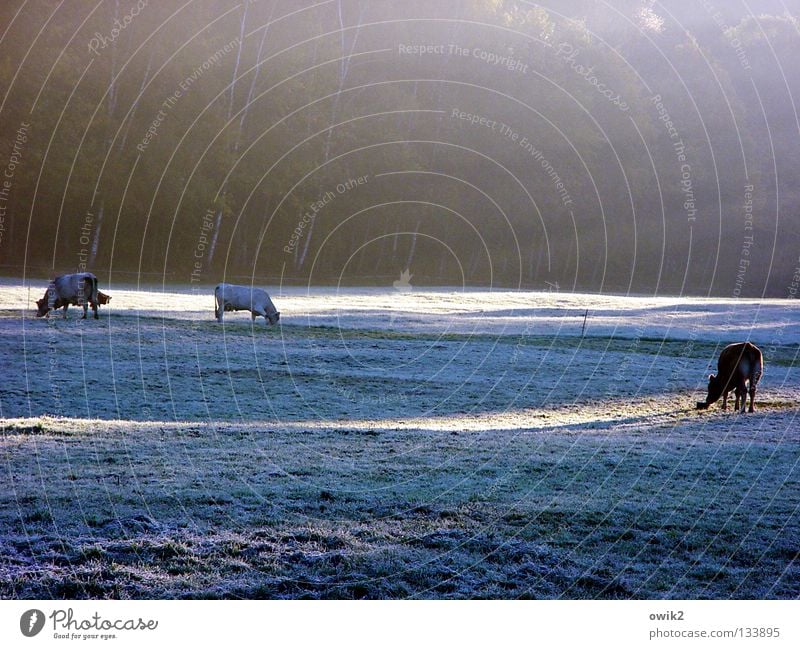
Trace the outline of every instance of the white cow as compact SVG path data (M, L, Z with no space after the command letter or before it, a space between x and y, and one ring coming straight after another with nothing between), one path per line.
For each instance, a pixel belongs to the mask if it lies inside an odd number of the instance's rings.
M223 312L230 311L246 310L251 311L253 322L257 316L263 316L270 325L276 324L279 320L280 313L278 312L266 291L259 288L222 283L216 286L214 293L215 299L215 316L219 322L223 322Z
M55 278L50 284L43 298L37 301L37 317L42 317L46 315L52 310L63 307L64 318L66 318L68 306L72 304L83 306L83 318L87 318L87 305L91 304L95 319L98 319L98 304L100 303L97 286L98 281L95 275L87 272L63 275Z

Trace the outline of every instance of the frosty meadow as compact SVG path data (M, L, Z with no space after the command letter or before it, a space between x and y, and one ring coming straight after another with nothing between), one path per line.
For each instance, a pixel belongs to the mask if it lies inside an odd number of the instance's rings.
M108 286L115 300L100 311L100 320L37 320L26 287L9 280L0 286L2 471L0 596L7 597L370 597L785 598L798 596L797 540L800 536L797 408L799 321L795 302L629 297L501 291L282 288L269 291L282 315L274 328L233 313L220 325L213 317L213 289ZM749 338L761 347L766 366L753 414L694 410L725 343Z

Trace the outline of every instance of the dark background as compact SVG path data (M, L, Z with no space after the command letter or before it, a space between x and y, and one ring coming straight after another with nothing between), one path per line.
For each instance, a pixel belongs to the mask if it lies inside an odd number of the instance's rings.
M390 286L408 268L415 286L454 285L725 296L788 296L800 253L798 173L800 27L796 2L645 2L371 1L149 2L59 3L7 1L0 9L0 172L10 184L0 204L0 275L38 277L84 269L93 270L103 282L243 281ZM685 206L681 162L651 97L659 94L685 147L694 206ZM546 165L500 132L452 117L455 109L507 124L538 149ZM448 45L510 57L526 69L510 70L475 57L450 55ZM297 224L328 191L334 195L290 245ZM445 54L401 54L400 45L445 45ZM586 79L593 76L629 107L623 112ZM744 209L746 186L753 185L752 231ZM171 106L163 105L199 68L201 73ZM337 186L361 175L368 182L340 193ZM572 201L566 206L552 176L556 173ZM144 150L138 150L154 120L160 122ZM558 52L578 51L570 61Z

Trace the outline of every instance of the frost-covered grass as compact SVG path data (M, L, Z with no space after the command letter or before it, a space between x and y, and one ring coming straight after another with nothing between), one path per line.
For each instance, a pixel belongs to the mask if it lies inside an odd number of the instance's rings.
M4 370L0 418L0 597L554 597L787 598L800 596L800 453L797 325L795 304L667 300L509 293L395 295L373 291L273 292L282 326L269 328L238 313L219 326L190 292L155 295L109 288L116 306L97 321L34 320L14 301L24 288L0 286L0 361ZM766 369L753 415L693 410L722 344L748 336L724 325L749 319L750 338L766 352ZM583 304L591 301L587 336L580 337Z
M405 293L386 288L267 287L282 316L293 324L324 326L349 329L375 329L406 333L432 332L501 335L581 335L587 310L586 331L589 335L678 339L770 339L775 336L781 344L800 343L800 306L796 300L767 300L631 296L479 289L421 288ZM159 286L138 287L125 284L100 287L114 298L104 311L119 314L207 322L213 318L213 285ZM42 296L47 283L36 279L22 286L17 279L0 279L0 309L9 309L32 318L36 308L35 300ZM239 313L232 321L247 322L245 316Z
M797 410L785 403L767 403L753 416L668 410L670 404L659 401L636 405L663 413L657 426L645 415L622 417L616 423L540 426L535 430L446 430L292 426L285 430L257 425L156 424L42 419L6 422L2 438L4 469L0 526L3 531L0 597L570 597L783 598L798 597L800 534Z

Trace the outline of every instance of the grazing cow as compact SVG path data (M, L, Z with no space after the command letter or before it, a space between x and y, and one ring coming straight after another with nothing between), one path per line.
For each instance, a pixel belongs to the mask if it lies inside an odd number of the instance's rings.
M707 408L721 397L723 398L722 409L726 409L728 392L735 389L735 409L744 412L748 390L750 398L749 413L754 411L753 405L757 384L763 372L763 359L761 351L754 345L748 342L730 344L722 350L718 363L718 374L709 376L708 393L705 401L697 402L697 409L703 409Z
M83 319L87 318L87 308L90 303L96 320L98 316L98 304L100 300L97 288L97 279L95 275L87 272L70 274L57 277L51 282L42 299L37 300L37 317L43 317L53 310L63 307L64 311L62 316L66 319L69 305L78 305L83 307Z
M223 283L216 286L214 294L215 298L215 316L219 322L223 322L223 312L230 311L247 310L251 312L253 322L257 316L263 316L270 325L277 324L280 314L276 309L265 289Z

